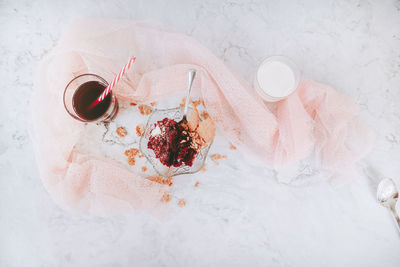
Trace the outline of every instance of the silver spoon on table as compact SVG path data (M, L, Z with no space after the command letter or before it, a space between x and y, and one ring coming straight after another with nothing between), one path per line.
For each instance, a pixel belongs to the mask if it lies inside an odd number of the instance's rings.
M396 203L398 199L399 195L399 193L393 180L388 178L387 179L383 179L379 184L377 190L377 199L380 204L390 210L393 217L395 219L398 230L400 231L400 219L395 209Z

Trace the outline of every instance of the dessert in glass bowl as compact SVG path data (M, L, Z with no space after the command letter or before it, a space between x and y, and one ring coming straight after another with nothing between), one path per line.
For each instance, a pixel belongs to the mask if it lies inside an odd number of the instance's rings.
M159 175L166 177L189 173L194 173L200 170L203 166L209 149L215 135L215 127L211 118L201 119L196 107L191 109L187 120L183 118L183 112L180 107L171 109L157 110L152 113L148 121L143 134L140 140L140 149L143 154L151 164Z

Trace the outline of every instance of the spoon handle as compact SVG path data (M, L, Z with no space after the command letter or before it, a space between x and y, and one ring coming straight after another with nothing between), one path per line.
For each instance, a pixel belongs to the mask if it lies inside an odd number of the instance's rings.
M390 205L390 207L389 208L396 223L397 227L397 228L400 232L400 219L395 209L395 205Z
M184 112L184 117L186 117L187 113L188 106L191 92L192 85L196 74L196 70L192 69L191 68L188 72L188 86L186 99L185 103Z

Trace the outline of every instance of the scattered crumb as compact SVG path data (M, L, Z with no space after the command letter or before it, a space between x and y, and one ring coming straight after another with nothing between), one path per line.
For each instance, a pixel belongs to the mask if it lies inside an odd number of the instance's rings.
M136 106L137 104L132 102L131 101L130 106Z
M145 156L143 154L139 154L138 156L139 158L143 158Z
M137 136L142 136L144 132L144 125L142 124L140 124L136 126L136 132Z
M215 137L216 129L213 121L211 118L207 118L199 123L198 132L201 137L207 142L211 142L214 138Z
M126 136L127 134L127 130L123 127L118 127L116 130L117 135L122 138Z
M198 187L200 183L198 182L200 181L196 181L195 185L194 186L194 187Z
M140 149L133 148L126 150L124 153L124 155L128 157L128 163L129 165L134 166L136 162L135 159L135 157L139 154L139 150Z
M232 150L236 150L237 149L236 146L235 146L231 143L230 142L230 147L228 147Z
M214 154L212 156L211 154L211 158L217 166L218 164L219 166L219 161L220 159L224 159L228 157L226 155Z
M135 158L133 157L128 157L128 163L129 165L134 166L135 164Z
M206 165L205 162L201 170L199 171L203 173L206 172Z
M154 107L155 106L158 104L155 102L151 102L150 105Z
M204 106L204 102L203 99L199 98L199 99L195 101L191 98L190 97L189 104L191 104L195 107L199 106L200 104ZM181 102L180 105L182 107L184 107L186 99L186 97L183 97Z
M158 176L154 177L150 176L149 178L148 176L148 179L154 182L156 182L160 184L171 186L172 186L173 182L173 178L171 177L165 178L161 176Z
M183 97L181 103L180 102L180 107L184 107L185 105L186 97Z
M202 102L202 99L198 99L197 101L192 101L192 105L195 107L199 106Z
M129 149L124 152L125 156L130 157L134 157L140 153L139 149L135 148L130 148L132 149Z
M179 208L180 207L184 207L186 204L186 203L185 199L180 199L178 203Z
M235 133L239 140L239 141L243 142L243 139L241 134L241 130L238 128L233 128L234 133Z
M171 195L169 193L165 192L164 193L161 199L161 202L165 202L166 203L170 201L171 199Z
M148 167L144 166L141 168L142 172L146 172L147 170L147 168Z
M138 108L141 114L144 115L148 115L152 112L152 108L150 106L144 105L139 105Z
M206 111L202 111L201 113L201 117L204 119L206 119L210 117L208 113Z
M190 116L189 114L188 126L190 131L195 131L197 128L199 124L199 115L198 111L196 107L194 107L191 111Z

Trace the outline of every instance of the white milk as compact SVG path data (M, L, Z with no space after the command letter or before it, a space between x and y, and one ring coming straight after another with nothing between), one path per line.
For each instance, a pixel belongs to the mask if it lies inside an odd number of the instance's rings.
M255 86L261 97L262 97L267 101L277 101L282 99L286 97L296 90L298 83L298 75L297 70L294 64L287 59L283 57L272 57L265 60L259 67L256 76Z

